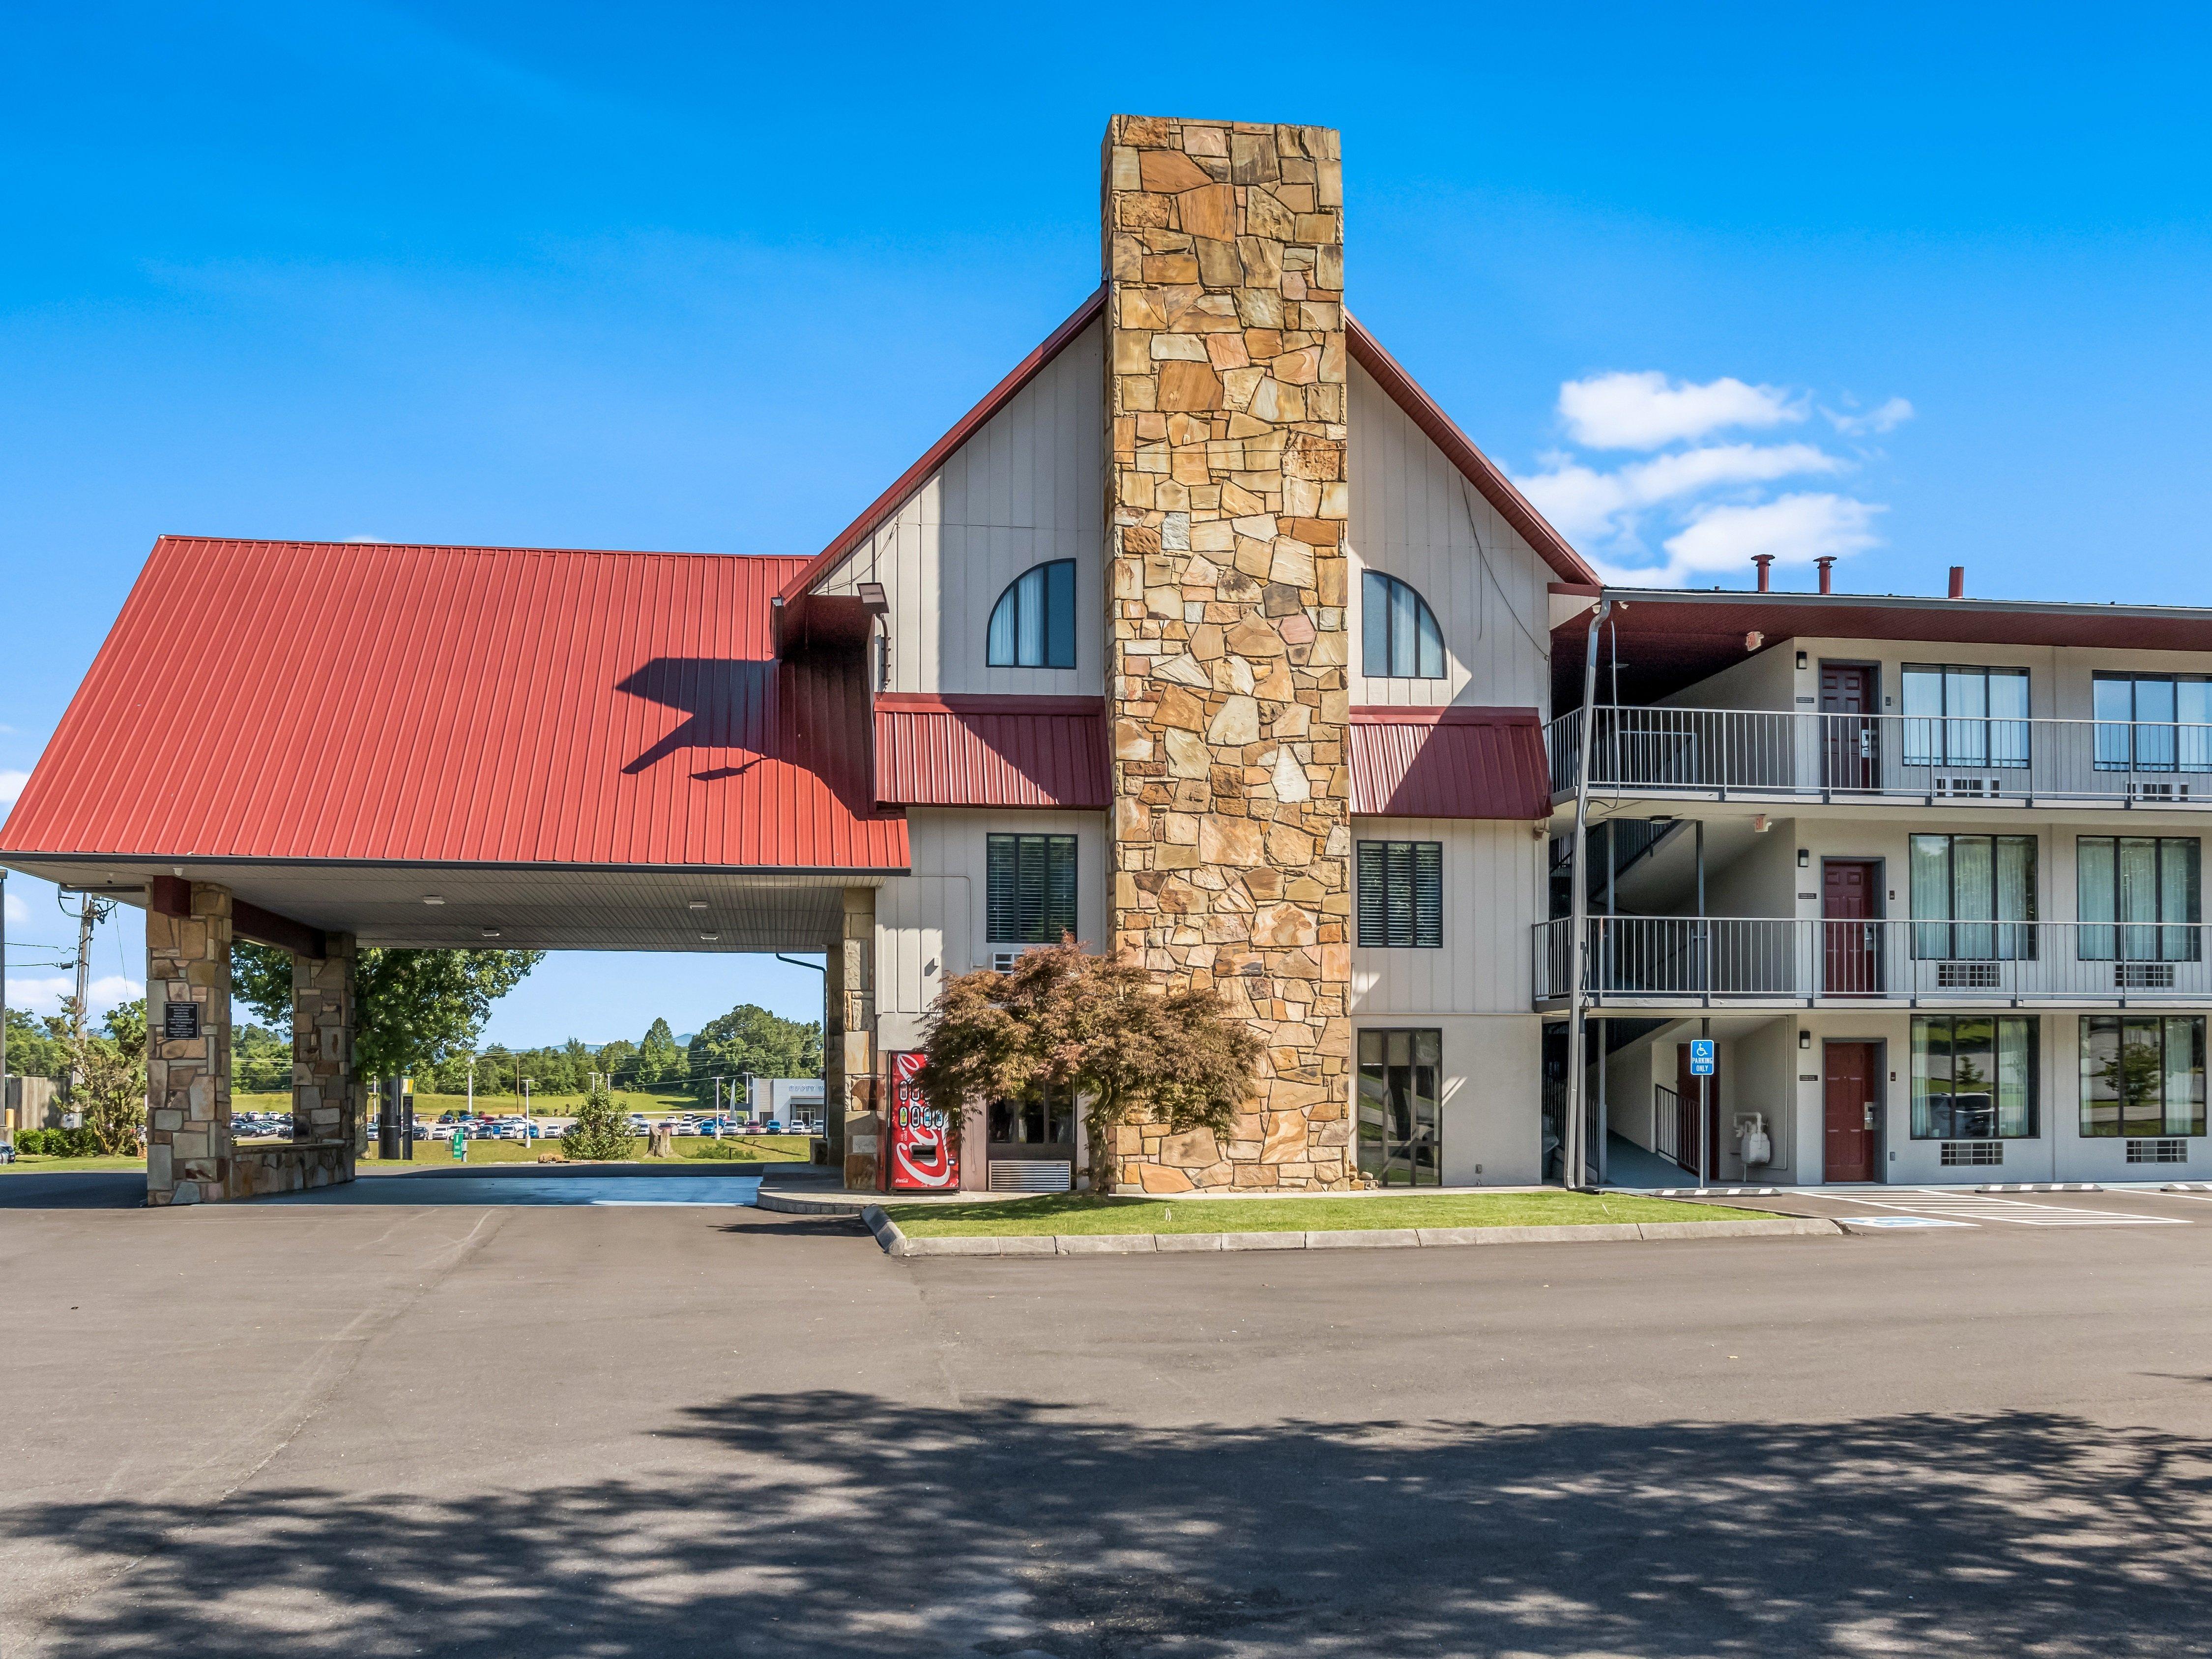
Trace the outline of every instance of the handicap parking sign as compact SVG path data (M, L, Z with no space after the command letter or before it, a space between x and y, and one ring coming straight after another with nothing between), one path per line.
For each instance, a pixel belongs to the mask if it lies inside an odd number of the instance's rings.
M1692 1040L1690 1046L1691 1056L1690 1068L1691 1075L1697 1077L1712 1076L1715 1072L1715 1044L1712 1039Z

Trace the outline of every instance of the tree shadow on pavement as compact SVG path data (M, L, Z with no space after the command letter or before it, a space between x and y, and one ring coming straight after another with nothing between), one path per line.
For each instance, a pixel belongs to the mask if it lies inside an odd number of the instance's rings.
M116 1499L17 1509L17 1528L70 1546L121 1576L56 1617L46 1633L61 1652L860 1655L962 1653L1088 1656L2017 1654L2104 1656L2201 1653L2212 1570L2212 1470L2202 1442L2051 1414L1897 1418L1836 1424L1487 1426L1436 1423L1157 1429L1010 1400L925 1408L854 1394L737 1398L660 1430L673 1460L604 1479L451 1498L242 1489L212 1510Z

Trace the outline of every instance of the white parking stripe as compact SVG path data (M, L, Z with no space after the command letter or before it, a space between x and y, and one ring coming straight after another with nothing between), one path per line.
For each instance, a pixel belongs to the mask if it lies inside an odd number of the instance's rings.
M2191 1224L2182 1218L2102 1211L1954 1190L1925 1189L1891 1192L1880 1199L1854 1195L1850 1203L1885 1210L2034 1226L2082 1227Z

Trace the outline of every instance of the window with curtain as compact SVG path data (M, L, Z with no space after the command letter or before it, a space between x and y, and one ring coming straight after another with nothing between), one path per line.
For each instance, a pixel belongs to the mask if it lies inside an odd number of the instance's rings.
M2092 676L2095 765L2098 770L2162 772L2212 771L2212 677L2164 674L2099 673Z
M1915 1016L1911 1023L1911 1136L1919 1139L1990 1139L2038 1136L2037 1086L2039 1021L2033 1016Z
M2077 954L2079 961L2197 961L2201 955L2199 840L2195 838L2100 837L2077 837Z
M2206 1132L2205 1022L2202 1016L2097 1016L2081 1018L2081 1134L2085 1137L2203 1136Z
M1056 943L1077 928L1076 876L1077 856L1076 837L1071 834L993 834L987 838L987 928L989 943Z
M1364 948L1441 948L1441 843L1421 841L1361 841L1357 847L1358 942Z
M1024 573L1004 590L991 615L987 638L987 666L1066 668L1075 668L1076 561L1060 560L1040 564Z
M1360 1171L1384 1186L1441 1185L1441 1031L1437 1029L1362 1029L1358 1034L1358 1144Z
M1905 663L1901 668L1905 764L1916 766L1987 767L2026 767L2030 759L2029 678L2026 669Z
M1362 586L1363 641L1363 671L1368 677L1444 678L1446 670L1441 633L1434 614L1425 601L1408 583L1370 570L1364 574Z
M1912 835L1910 840L1910 886L1914 956L1923 960L2033 960L2037 955L2036 839L2031 836Z

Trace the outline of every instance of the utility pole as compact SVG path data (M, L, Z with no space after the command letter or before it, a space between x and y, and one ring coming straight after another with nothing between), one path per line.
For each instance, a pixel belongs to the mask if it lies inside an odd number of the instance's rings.
M81 1110L80 1094L82 1080L82 1055L85 1033L92 936L94 928L111 911L113 906L95 900L89 894L80 894L78 938L75 966L75 1000L72 1013L72 1041L70 1098L72 1110Z
M521 1079L524 1126L524 1144L526 1150L531 1144L531 1112L530 1080L526 1077Z

